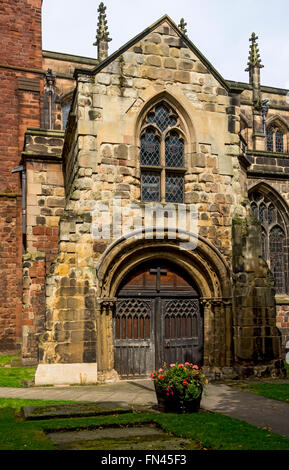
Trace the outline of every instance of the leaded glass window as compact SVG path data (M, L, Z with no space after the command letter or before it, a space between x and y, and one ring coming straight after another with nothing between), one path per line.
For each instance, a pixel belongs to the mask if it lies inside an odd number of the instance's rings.
M288 254L285 249L286 243L285 230L285 226L283 218L281 214L273 202L269 198L258 191L256 191L250 195L251 205L254 216L260 221L262 228L262 256L267 263L275 279L276 294L285 294L288 289L288 283L286 269Z
M160 165L160 141L154 130L148 129L145 134L141 138L141 165L156 166Z
M272 152L274 151L274 146L273 131L270 129L268 130L267 131L266 141L267 145L267 151Z
M280 227L276 226L271 230L269 239L270 259L270 268L275 279L276 289L279 294L286 294L284 270L285 272L285 251L284 247L285 243L285 239L284 234Z
M266 150L270 152L275 152L284 153L284 135L282 131L277 127L269 127L266 132Z
M160 175L156 173L150 172L143 172L142 175L142 199L145 201L160 201Z
M284 149L283 138L283 133L278 130L276 133L276 152L283 153Z
M167 202L178 203L182 203L184 199L184 179L182 175L167 174L166 177L166 200Z
M165 102L160 102L149 110L143 122L140 141L141 145L140 158L141 167L142 197L143 201L152 201L182 203L184 202L184 182L185 164L184 160L185 150L185 145L184 136L181 119L173 108Z
M179 136L177 132L173 131L167 138L165 142L165 148L166 166L174 168L183 167L184 165L184 142Z

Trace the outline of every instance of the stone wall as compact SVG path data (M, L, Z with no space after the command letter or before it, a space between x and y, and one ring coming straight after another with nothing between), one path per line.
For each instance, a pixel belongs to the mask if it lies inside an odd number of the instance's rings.
M25 165L27 186L26 191L26 249L28 253L44 252L46 256L46 267L49 269L50 264L57 254L58 246L59 220L65 204L63 175L61 155L63 144L63 133L55 131L35 130L28 129L25 138L25 146L23 154L23 158Z
M280 334L276 326L276 310L274 281L266 263L262 258L261 239L261 228L259 223L253 216L249 215L245 219L237 218L233 219L233 257L234 279L233 297L234 307L234 318L233 322L234 338L235 367L241 377L247 377L251 375L262 376L277 376L284 373L282 364L280 360L281 352Z
M39 336L45 329L45 311L46 307L45 276L58 252L59 223L65 204L62 162L61 156L63 144L63 132L29 129L25 135L25 146L22 155L26 178L26 193L25 197L26 205L25 229L26 235L25 247L26 253L23 259L23 328L22 357L25 364L37 363L39 358L38 345Z
M130 203L140 202L139 124L149 103L164 99L175 109L181 117L186 134L185 158L187 171L185 177L185 204L196 204L199 214L199 233L216 247L230 265L232 258L231 229L233 213L244 215L245 210L241 203L245 194L245 172L239 162L239 97L222 86L168 24L162 24L152 33L133 45L94 76L80 72L64 145L66 206L60 221L59 253L47 277L47 315L46 332L41 339L40 347L42 362L106 362L95 356L96 348L102 355L103 349L96 341L108 343L105 349L111 352L113 345L111 308L105 329L107 334L105 339L97 333L96 324L102 324L102 312L99 283L96 276L96 264L106 248L117 238L111 232L106 239L96 240L92 228L96 226L101 229L101 213L103 204L108 208L109 224L112 220L112 204L116 198L122 207L127 209L125 221L131 216Z
M39 359L38 348L38 337L43 332L45 325L45 311L46 307L45 302L45 277L46 273L45 260L45 253L28 253L23 256L23 309L22 330L23 334L22 339L22 361L24 365L28 365L37 364Z

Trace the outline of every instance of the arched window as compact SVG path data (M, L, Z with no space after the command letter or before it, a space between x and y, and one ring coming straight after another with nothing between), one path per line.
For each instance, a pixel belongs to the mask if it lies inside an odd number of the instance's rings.
M146 202L161 202L184 203L184 175L185 171L184 156L184 136L181 127L181 121L176 111L165 102L160 102L151 108L147 113L142 125L140 143L141 150L140 154L141 172L142 200Z
M273 202L265 195L258 191L256 191L250 194L251 207L254 215L260 222L262 226L262 255L269 267L275 279L276 294L285 294L288 288L288 284L286 284L286 277L289 275L286 273L287 259L288 255L285 248L286 244L285 226L283 218L281 214Z
M285 152L284 145L284 134L280 128L273 125L272 125L267 128L266 133L266 150L269 152L276 152L283 153Z

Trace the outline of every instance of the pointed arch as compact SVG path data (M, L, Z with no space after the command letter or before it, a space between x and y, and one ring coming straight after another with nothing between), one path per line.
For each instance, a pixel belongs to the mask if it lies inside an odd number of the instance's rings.
M195 128L191 120L189 111L187 105L186 100L183 95L172 92L165 89L158 92L152 93L148 96L146 96L143 104L139 111L138 115L136 119L135 128L135 134L138 140L144 117L148 113L149 109L156 105L157 103L162 102L167 103L167 105L175 110L182 120L184 128L184 133L186 137L188 152L192 151L190 146L196 142L196 133Z
M279 115L276 115L267 120L266 127L266 150L272 152L284 153L288 152L289 147L288 142L289 128L288 124L284 118Z
M185 193L185 180L184 176L187 169L190 166L189 155L191 155L192 125L187 111L178 100L166 91L162 91L151 96L149 100L145 102L137 118L136 125L136 135L137 145L140 149L138 163L141 174L141 199L144 202L179 203L184 203Z
M263 257L268 264L275 280L276 293L281 295L289 293L289 211L287 203L277 191L266 182L260 182L249 189L248 193L251 204L251 208L255 216L259 221L262 227L262 251Z
M289 130L289 125L285 119L281 116L277 114L269 118L266 123L267 127L269 127L273 124L274 124L282 129L284 133L287 133Z
M273 187L265 181L261 181L256 184L254 183L248 190L249 198L252 193L260 193L270 199L281 215L284 221L284 224L287 229L286 231L286 235L289 236L289 207L287 203L280 193Z

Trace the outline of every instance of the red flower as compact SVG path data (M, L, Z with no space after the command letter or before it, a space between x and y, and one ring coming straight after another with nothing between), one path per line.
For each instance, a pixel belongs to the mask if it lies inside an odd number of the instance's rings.
M164 380L165 378L165 376L163 375L159 375L158 378L160 380Z
M188 386L190 384L185 380L184 379L183 384L184 386Z

